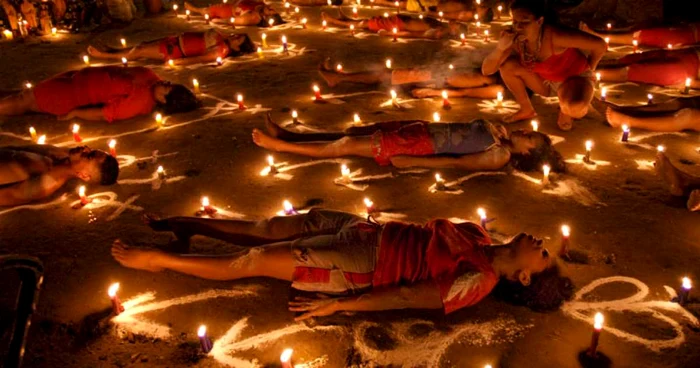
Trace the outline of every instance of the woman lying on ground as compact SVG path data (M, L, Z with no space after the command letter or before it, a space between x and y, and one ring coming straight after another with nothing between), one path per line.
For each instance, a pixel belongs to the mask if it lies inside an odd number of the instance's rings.
M670 50L656 50L630 54L615 60L605 60L599 64L599 69L595 72L600 73L602 81L613 82L629 82L645 83L682 89L685 85L686 79L690 78L692 88L700 88L700 47Z
M381 83L395 85L418 85L436 83L443 86L443 89L418 87L411 89L411 94L417 98L436 97L441 95L444 88L448 93L448 97L465 97L489 99L497 97L498 92L504 92L503 86L498 84L499 80L494 76L485 76L477 71L462 72L450 70L446 67L441 70L408 68L404 69L390 69L384 68L374 71L349 72L332 67L331 59L327 59L324 63L320 65L319 72L330 88L342 83L352 83L372 85Z
M219 57L223 58L252 53L256 51L256 46L247 34L233 34L226 36L215 30L211 29L203 32L186 32L179 35L144 42L129 48L112 48L106 47L101 50L91 45L87 50L88 54L96 58L119 60L125 57L129 60L146 59L172 61L176 65L184 65L213 62Z
M37 112L55 115L61 120L79 119L97 121L105 120L109 122L128 119L140 115L152 113L157 107L167 114L185 112L197 109L201 105L194 94L184 86L164 81L149 68L139 67L107 66L103 67L89 67L79 70L66 72L38 83L35 87L0 100L0 115L21 115L31 112Z
M475 21L475 14L479 16L478 20L483 23L488 23L492 21L494 17L494 13L493 9L485 6L477 6L472 2L458 1L452 0L450 1L441 2L434 6L430 6L428 10L428 15L438 19L454 20L464 22ZM442 16L439 15L442 11Z
M655 166L657 172L668 186L671 194L680 197L688 197L687 206L688 210L693 211L700 211L700 177L692 175L677 168L663 152L657 152L657 156Z
M419 19L407 14L394 14L384 13L388 16L376 16L364 19L348 17L338 8L339 17L335 18L323 12L321 13L322 19L327 21L328 25L347 28L354 24L356 30L365 30L393 37L393 28L397 29L396 36L402 38L415 38L438 39L457 35L459 31L460 26L455 23L446 24L430 17Z
M350 213L313 209L308 214L274 217L260 222L179 217L162 219L145 217L152 228L159 231L170 231L187 239L193 235L209 236L251 248L235 255L197 256L171 254L156 250L135 249L115 240L111 252L116 261L126 267L156 272L166 269L211 280L234 280L253 277L268 277L291 282L291 287L297 290L326 294L316 299L298 297L289 303L289 311L300 312L297 320L325 316L344 311L373 311L403 309L442 309L446 314L476 304L485 297L499 284L500 294L509 296L512 301L539 311L555 310L573 294L571 279L560 276L559 270L542 241L524 233L519 234L506 244L494 246L489 236L479 225L471 223L455 224L443 219L433 220L424 225L395 222L380 224Z
M514 131L509 134L503 126L493 124L484 120L478 120L468 123L430 123L418 120L404 121L393 121L353 127L342 133L314 133L304 134L292 132L284 129L273 123L268 114L266 125L269 135L255 128L252 134L254 142L259 146L276 151L293 153L318 158L331 158L347 156L356 156L373 158L381 165L391 165L398 167L458 168L475 171L484 170L500 170L510 163L517 169L524 171L541 170L543 164L549 164L554 172L564 172L565 166L563 158L553 147L550 138L544 133L521 130Z
M283 19L277 11L262 1L252 0L239 0L234 2L211 5L205 8L198 8L187 2L184 5L186 10L189 10L191 13L205 15L207 13L212 21L219 19L223 22L231 25L230 18L235 18L233 24L237 26L249 26L268 27L274 25L279 25L284 23Z
M534 118L537 114L528 96L527 88L542 96L558 96L560 109L558 124L562 130L571 130L574 119L585 117L594 94L594 85L592 81L592 74L606 50L606 43L601 39L581 31L567 29L545 24L543 2L539 0L515 0L511 7L514 28L503 32L496 48L483 62L482 71L485 75L491 75L499 71L502 79L521 107L519 111L504 120L509 123Z
M685 25L660 27L642 29L632 32L623 32L625 33L612 32L594 31L583 22L579 22L579 29L602 38L609 38L610 44L632 45L634 40L637 40L640 46L647 46L661 48L667 48L669 44L673 47L687 46L691 45L700 44L700 23L693 23Z
M606 112L607 120L612 127L619 127L626 125L631 128L660 132L678 132L686 130L700 131L700 97L688 98L675 99L665 103L648 106L628 107L608 107Z

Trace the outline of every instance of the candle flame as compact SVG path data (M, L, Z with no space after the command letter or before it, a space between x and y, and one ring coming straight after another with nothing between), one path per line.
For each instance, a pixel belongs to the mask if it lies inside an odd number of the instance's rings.
M122 63L126 65L128 62L127 58L123 57L121 59Z
M395 27L392 28L392 32L395 36L397 33L397 28Z
M197 332L198 337L205 337L206 335L206 326L204 325L200 325Z
M658 145L657 147L657 151L659 152L663 152L665 151L665 147L662 145Z
M193 78L192 81L192 83L195 88L199 86L199 83L197 79Z
M390 59L386 59L385 64L386 68L391 69L392 67L392 60Z
M230 17L230 23L233 24L235 23L235 17Z
M57 33L57 29L56 27L52 27L51 30L51 34L55 36Z
M638 46L638 41L637 39L633 39L632 44L633 42L633 46L636 46L634 47Z
M217 64L222 64L222 57L217 57L216 60Z
M391 88L390 93L392 100L395 100L397 98L397 94L395 90Z
M542 168L543 170L543 174L545 178L549 176L551 168L549 165L545 164Z
M325 27L327 26L327 21L325 20L322 21L322 26Z
M596 79L599 83L601 80L601 74L602 73L598 72L594 75L596 76Z
M669 49L672 49L672 44L668 43L670 44L667 44L667 48Z
M606 97L607 93L607 87L603 87L601 90L601 97L604 97L602 98Z
M466 34L462 33L461 32L460 37L461 40L465 40L465 35Z
M25 86L27 89L31 89L33 87L32 83L28 82L25 85ZM689 84L689 82L685 83L688 84Z
M206 19L204 20L209 20L210 17L209 14L205 14L204 18Z
M307 18L304 18L301 20L302 24L305 24L303 25L307 24L308 20L307 22Z
M46 136L45 135L41 135L37 140L37 144L41 145L45 144L46 140Z
M72 129L73 134L77 134L79 132L80 128L81 127L77 124L73 124Z
M350 26L350 30L353 31L354 31L355 27L354 24L351 24Z
M440 122L441 118L440 114L438 112L434 112L433 115L433 121L436 122Z
M268 155L267 157L267 161L269 166L274 166L274 159L272 155Z
M489 364L487 364L483 367L486 368L491 368L493 367Z
M501 12L503 8L502 5L499 5L497 8L498 11Z
M237 100L239 103L243 101L243 97L242 94L237 94Z
M116 146L117 141L114 139L113 139L109 141L108 146L110 149L114 149Z
M477 22L479 19L479 14L477 13L474 14L474 18Z
M316 86L315 83L312 87L314 92L319 92L320 90L317 84Z
M284 350L280 356L280 361L283 363L288 363L292 360L291 359L293 353L293 349L289 348L288 348Z
M603 314L599 312L595 314L594 321L594 328L597 330L601 330L603 326L604 318Z
M176 4L174 4L173 7L172 7L174 11L177 11L178 9L178 5Z
M268 22L269 26L271 27L273 26L275 21L274 20L273 18L270 18Z
M30 136L31 134L32 136L36 134L36 131L34 127L29 127Z
M688 290L692 288L692 284L690 278L686 277L683 277L682 281L682 285L683 289Z
M442 90L441 94L443 99L447 100L448 98L448 92L446 90Z
M336 67L337 71L342 71L343 68L342 64L338 63Z
M287 38L284 34L281 38L283 44L286 44L287 42Z
M690 87L691 83L691 78L686 78L685 82L685 86L688 87Z
M296 110L292 110L291 114L294 119L298 118L298 114Z
M652 100L653 98L653 94L647 94L647 96L648 100Z
M78 193L80 197L84 197L86 193L86 187L83 185L79 187L78 192Z
M497 92L497 100L498 102L502 102L503 100L503 93L501 92Z
M531 120L531 126L533 131L537 132L538 130L539 124L537 120Z
M210 201L208 197L207 196L203 196L201 199L201 203L204 208L205 206L205 208L210 206Z
M168 63L169 67L173 68L174 66L174 60L170 59L169 58Z
M108 296L111 298L115 297L120 286L120 283L114 283L110 285L108 289Z
M454 68L454 65L453 64L449 64L448 68L451 70L455 69Z
M489 30L485 30L484 33L487 38L489 35Z
M120 41L123 47L126 47L126 42L125 38L121 38Z
M350 175L350 170L347 166L346 164L342 164L341 167L341 175L345 177Z
M370 209L375 204L369 198L365 197L363 201L367 209Z
M157 169L157 173L160 174L164 173L164 169L162 165L159 165Z
M290 212L294 210L294 209L290 201L286 200L284 200L283 203L283 207L285 212Z
M189 15L191 14L190 10L186 10L186 15L190 16Z
M607 44L611 43L610 42L610 38L609 37L605 37L604 39L606 43Z
M570 227L567 225L562 225L561 227L561 231L563 236L568 238L570 235Z
M295 7L295 13L299 13L300 11L299 7Z
M360 118L359 114L355 113L353 117L353 119L355 123L359 123L361 122L361 118Z
M386 12L382 15L386 18L390 17L389 16L388 12Z
M440 18L442 18L444 15L445 14L441 11L438 13Z
M479 215L481 219L486 219L486 211L482 208L478 208L477 210L477 214Z
M611 29L612 25L611 23L607 23L607 29Z
M629 126L627 125L622 125L622 128L623 132L629 132L630 130Z
M163 118L161 113L157 113L155 116L155 119L157 123L161 123Z
M587 151L591 151L591 150L593 146L593 142L592 140L588 140L585 142L585 146Z
M438 172L437 174L436 172L435 177L436 182L442 182L443 180L440 174Z
M86 55L85 54L82 58L84 63L88 65L89 65L89 57Z

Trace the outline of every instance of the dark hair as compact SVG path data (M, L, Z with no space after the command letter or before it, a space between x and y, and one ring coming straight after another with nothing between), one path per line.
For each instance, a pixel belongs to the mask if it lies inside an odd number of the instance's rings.
M244 41L239 45L239 49L240 50L236 51L229 47L230 49L229 56L241 56L239 55L254 53L257 49L255 44L247 34L244 34Z
M540 136L544 143L530 150L528 155L511 153L511 164L517 169L524 172L541 170L543 165L548 164L553 172L562 173L566 171L566 164L564 159L560 153L554 149L551 139L548 135L538 132L531 132L528 134L535 134Z
M537 312L545 312L557 310L565 301L570 300L574 292L574 286L571 279L562 275L559 265L555 263L541 272L536 274L531 275L531 281L529 286L524 286L518 281L513 281L501 279L494 289L493 294L496 297L508 303L519 306L525 306Z
M101 179L100 184L103 185L112 185L116 183L118 178L119 172L119 164L116 158L110 155L105 153L106 157L100 166Z
M261 20L259 24L258 23L258 27L269 27L269 20L273 18L274 22L273 26L275 25L279 25L287 23L283 20L283 19L280 14L276 13L275 14L269 15L262 15L261 13Z
M166 102L162 107L164 112L168 115L183 112L188 112L196 109L201 106L201 101L198 100L194 93L184 86L179 84L173 84L169 93L165 96Z
M547 15L547 12L544 0L516 0L511 4L510 9L513 10L520 9L529 11L531 13L538 19Z

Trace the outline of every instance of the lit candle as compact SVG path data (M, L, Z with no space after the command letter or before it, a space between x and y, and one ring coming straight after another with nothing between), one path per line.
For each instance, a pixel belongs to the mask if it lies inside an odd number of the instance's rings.
M209 198L207 196L203 196L201 199L202 211L203 211L207 214L211 215L215 213L216 209L212 206L211 206Z
M108 144L110 155L114 157L117 157L116 146L117 142L115 139L111 139Z
M174 69L175 65L174 61L173 59L169 59L168 62L168 66L172 69Z
M82 142L82 139L79 134L80 126L77 124L73 124L72 129L73 137L74 141L78 143Z
M237 28L235 26L235 24L236 18L234 17L230 17L230 23L233 29Z
M322 23L322 30L326 30L327 25L327 21L325 20L323 20Z
M293 349L289 348L284 350L280 356L281 366L283 368L294 368L294 363L293 365L292 359Z
M300 11L299 7L295 7L295 17L297 21L299 21L299 17Z
M121 38L120 41L121 44L123 48L126 48L127 45L126 40L125 38Z
M371 8L375 7L374 6L375 0L370 0Z
M669 43L668 45L667 43L667 47L669 50L673 48L672 46L673 45Z
M478 28L479 30L481 25L480 21L478 21L476 22L477 32L476 32L478 35Z
M351 178L350 177L350 170L347 166L346 164L342 164L341 167L341 176L342 180L344 183L348 183L352 182Z
M117 293L120 286L120 283L113 283L108 289L108 295L110 298L114 315L119 315L125 310L121 303Z
M283 210L284 214L288 216L297 214L297 212L294 208L292 204L288 200L284 200L283 203Z
M386 59L385 64L386 68L388 69L392 69L392 60L390 59Z
M630 131L630 129L628 125L622 125L622 133L621 142L628 142L629 135Z
M88 66L90 65L89 56L87 55L83 55L82 59L85 65L86 64Z
M336 66L336 70L339 72L342 72L343 68L342 64L338 63Z
M566 224L561 226L561 232L562 236L561 243L561 247L559 253L560 255L564 255L568 254L568 250L570 245L570 227Z
M355 28L354 24L351 24L350 26L351 36L354 36L355 34Z
M438 112L434 112L433 115L433 121L437 123L438 122L440 122L441 118L440 114Z
M161 128L163 125L163 117L161 113L157 113L155 116L155 121L157 125L158 128Z
M633 45L633 53L637 53L638 49L638 41L637 39L633 39L632 43Z
M489 36L489 30L485 30L484 33L484 42L488 43L490 41Z
M4 37L9 40L13 40L14 36L14 34L9 30L4 30L3 33Z
M503 6L501 5L500 4L497 8L497 19L500 19L501 18L502 10L503 10Z
M451 107L448 98L448 94L447 90L442 90L441 94L443 99L442 103L443 107L443 109L448 109Z
M397 99L397 94L395 90L393 89L390 90L391 102L393 105L397 105L398 104Z
M206 333L206 326L204 325L200 325L197 334L199 338L201 347L203 353L207 354L212 350L213 346L213 345Z
M389 16L389 14L390 13L387 12L383 13L383 17L386 18L390 17Z
M298 114L296 110L292 110L291 115L293 120L293 124L298 124Z
M478 208L477 211L478 216L479 214L481 227L485 230L487 229L486 224L487 226L487 219L485 210L482 208Z
M352 9L353 17L356 18L357 18L358 14L358 11L356 6L353 6Z
M222 56L221 58L220 56L216 58L216 64L219 66L221 66L223 62Z
M44 145L46 141L46 135L41 135L37 140L37 144L42 145Z
M290 10L290 3L286 1L284 2L285 12L287 14L289 14Z
M598 72L595 74L596 80L596 88L599 88L600 86L601 78L601 74L602 73Z
M241 94L237 94L238 109L241 110L245 110L246 108L244 104L243 97L243 95Z
M464 46L466 45L466 41L465 34L463 33L460 34L461 45Z
M654 103L654 95L650 94L652 93L647 93L647 105L652 105L650 104Z
M308 22L307 18L302 18L301 23L302 23L302 27L303 29L307 29L307 22Z
M481 0L475 0L476 5L479 6L481 4Z
M690 90L691 82L691 78L686 78L685 83L685 87L683 91L684 94L689 94Z
M689 301L690 297L689 293L692 286L691 280L687 277L682 278L682 284L678 299L680 305L684 305Z
M665 151L665 147L662 145L658 145L657 148L657 152L659 153L663 153Z
M268 22L269 26L269 27L273 27L274 23L275 22L273 18L270 18Z
M374 202L369 199L370 198L365 197L363 201L366 209L367 214L369 215L375 212Z
M603 326L604 318L602 314L599 312L595 314L594 321L594 330L592 335L590 349L589 347L588 354L594 358L597 354L597 350L599 339L600 334Z
M200 92L200 87L199 83L197 79L192 79L192 83L194 88L194 92L197 94L201 93Z
M441 11L439 11L438 16L439 14L440 21L444 20L443 19L444 13Z
M360 124L362 122L360 117L359 114L355 113L353 117L353 120L355 124Z
M323 99L320 92L318 85L314 84L312 88L313 88L314 93L314 97L315 101L322 101Z
M435 179L436 183L435 186L437 190L444 190L445 188L445 181L438 172L435 175Z
M607 91L607 87L603 87L601 90L601 101L606 101Z
M191 14L190 10L186 10L186 20L189 21L190 21L190 14Z
M283 51L284 53L288 53L288 47L287 38L284 34L281 38L283 46Z
M166 174L164 169L162 165L159 165L156 172L158 177L160 180L164 180L166 178Z
M593 146L593 141L591 140L587 140L585 143L586 152L584 158L583 157L583 162L588 163L593 163L590 157L591 155L591 150Z
M206 14L204 15L205 23L206 24L208 25L210 22L210 18L209 14Z
M550 170L551 170L550 166L545 164L542 168L543 172L543 177L542 184L546 186L547 185L549 184L549 178Z
M178 5L176 4L175 3L172 7L174 13L177 18L178 14L177 12L178 10Z
M539 127L539 124L537 120L531 120L531 123L532 131L537 132Z
M272 155L268 155L267 158L268 168L268 172L271 174L277 174L278 171L274 162L274 159Z
M503 93L499 91L497 94L496 104L498 107L502 106L503 100Z
M36 142L37 140L37 135L36 131L34 127L29 127L29 131L30 135L32 141Z
M611 30L612 26L612 24L611 23L607 23L607 29L610 30Z
M422 19L420 20L424 19L424 18L423 14L419 14L419 19Z
M51 30L51 32L52 36L56 36L57 34L57 29L56 27L52 27Z
M327 4L328 6L332 6L332 0L327 0Z
M606 51L609 47L610 39L609 37L605 37L604 39L606 44Z
M257 53L259 57L259 59L264 59L264 56L263 51L261 47L258 47L257 49Z

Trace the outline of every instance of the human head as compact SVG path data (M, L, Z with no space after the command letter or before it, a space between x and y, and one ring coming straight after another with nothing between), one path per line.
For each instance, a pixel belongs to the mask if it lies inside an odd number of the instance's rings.
M553 172L561 173L566 171L566 164L561 154L553 148L551 139L548 135L538 132L526 130L518 130L511 132L509 137L511 156L511 162L514 167L521 171L536 171L541 170L543 165L549 165Z
M92 183L98 183L101 185L111 185L117 182L119 171L119 165L117 159L101 150L93 150L86 146L79 146L69 150L69 156L71 168L77 177L84 181Z
M510 7L513 20L513 28L519 35L531 40L535 40L539 38L541 30L545 20L545 5L543 0L515 0Z
M562 275L561 268L555 261L552 264L541 272L531 275L530 284L526 286L519 282L505 279L501 279L494 289L492 294L497 298L517 306L525 306L537 312L547 312L557 310L565 301L570 300L574 292L574 285L570 278Z
M510 242L505 245L511 249L508 261L509 265L510 273L506 275L506 279L519 282L524 286L530 286L532 275L542 272L551 265L552 258L548 250L542 246L542 241L529 234L524 233L520 233L513 238Z
M256 46L253 42L248 35L243 33L244 34L234 34L230 35L227 39L227 43L230 49L229 56L235 56L252 53L256 51Z
M153 91L154 96L164 113L169 114L192 111L200 107L201 103L196 97L194 93L182 85L178 84L173 84L164 81L156 84Z
M270 20L273 20L273 26L280 25L285 23L281 15L268 6L266 6L263 12L261 21L258 26L261 27L270 27ZM268 11L268 8L272 10Z

